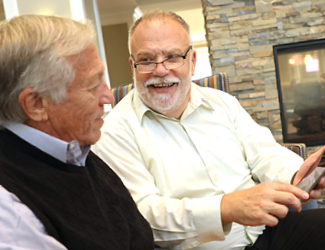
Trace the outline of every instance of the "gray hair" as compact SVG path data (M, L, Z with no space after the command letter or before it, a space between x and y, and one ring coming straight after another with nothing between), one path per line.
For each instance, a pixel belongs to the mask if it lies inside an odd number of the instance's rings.
M183 18L177 14L171 11L159 10L152 10L154 11L149 11L147 12L141 17L134 22L129 30L128 41L129 51L131 54L131 39L137 27L141 22L146 21L161 21L161 22L172 19L180 23L181 25L189 35L190 43L192 43L191 41L190 32L190 28L189 26Z
M70 19L53 16L29 15L24 15L13 18L9 21L4 21L0 22L0 127L6 121L25 122L28 118L17 99L22 90L31 87L34 92L45 98L51 99L56 104L64 102L67 97L67 89L71 84L75 77L75 70L72 62L68 60L68 56L76 55L84 50L93 42L95 35L94 27L88 22L84 24Z

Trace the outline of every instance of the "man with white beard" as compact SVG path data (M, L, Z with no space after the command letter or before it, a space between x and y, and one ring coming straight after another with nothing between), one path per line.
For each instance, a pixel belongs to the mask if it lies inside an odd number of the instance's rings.
M196 62L196 53L193 49L188 24L179 16L169 11L154 11L147 13L134 23L129 32L130 65L133 71L135 87L109 114L102 129L102 138L92 149L112 167L121 178L133 197L141 213L149 222L153 231L156 245L170 249L269 249L278 250L299 249L324 249L325 239L322 235L325 228L324 210L310 210L299 213L287 211L289 206L298 212L302 210L300 199L306 200L319 197L325 185L325 178L321 179L316 188L309 194L294 186L299 182L309 169L315 167L315 159L311 158L305 162L297 155L277 144L269 130L256 124L235 98L219 90L200 87L191 82ZM323 147L317 156L325 152Z

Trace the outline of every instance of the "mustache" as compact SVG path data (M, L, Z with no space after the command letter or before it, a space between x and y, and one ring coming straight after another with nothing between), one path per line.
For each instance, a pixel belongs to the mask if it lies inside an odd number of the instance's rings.
M177 83L181 83L181 82L180 78L176 77L154 77L150 79L149 79L144 82L144 86L147 87L151 85L166 83L165 84Z

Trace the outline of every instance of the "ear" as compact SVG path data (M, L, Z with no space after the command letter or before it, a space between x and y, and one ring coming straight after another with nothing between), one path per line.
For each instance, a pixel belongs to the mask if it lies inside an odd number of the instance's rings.
M132 72L134 69L134 65L132 57L130 55L129 60L129 61L131 68Z
M33 92L33 88L27 88L20 92L18 99L21 106L30 120L37 122L43 122L48 120L47 108L47 100L42 97L37 93Z
M191 61L192 65L192 76L194 76L195 72L196 61L197 61L196 55L196 51L194 50L193 49Z

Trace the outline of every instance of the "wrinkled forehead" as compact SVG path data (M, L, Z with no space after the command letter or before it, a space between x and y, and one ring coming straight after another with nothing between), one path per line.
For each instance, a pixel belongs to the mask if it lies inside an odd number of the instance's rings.
M85 50L76 55L72 56L69 58L73 64L75 71L75 81L80 85L88 84L89 81L94 81L97 79L101 79L104 73L104 65L100 59L97 52L96 46L92 43L92 44L88 46Z

